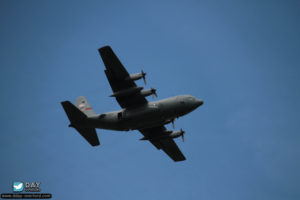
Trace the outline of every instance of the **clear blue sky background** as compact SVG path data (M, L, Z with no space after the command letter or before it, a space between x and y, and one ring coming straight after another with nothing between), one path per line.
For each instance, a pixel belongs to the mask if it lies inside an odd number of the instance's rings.
M53 199L163 199L258 200L275 199L293 200L300 199L300 135L300 78L300 2L295 0L266 1L140 1L11 1L0 0L0 78L1 98L0 155L1 159L0 192L12 192L12 181L40 181L42 191L53 193ZM138 131L120 132L98 130L101 146L93 148L74 130L68 127L69 122L60 104L64 100L75 101L76 96L85 95L97 113L120 109L115 100L109 97L111 89L103 71L104 66L96 49L110 44L130 73L138 72L142 69L147 72L148 87L158 88L159 99L181 94L191 94L205 101L204 105L189 115L176 121L176 128L186 129L186 141L176 140L187 160L176 164L162 152L157 150L148 142L139 140L142 136Z

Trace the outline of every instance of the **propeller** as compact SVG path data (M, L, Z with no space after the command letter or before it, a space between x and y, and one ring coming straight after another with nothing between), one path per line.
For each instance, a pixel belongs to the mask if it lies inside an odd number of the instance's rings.
M142 69L141 71L142 77L144 81L145 86L146 84L146 79L145 78L146 74Z
M158 96L156 92L156 89L152 88L151 87L152 97L153 98Z
M185 131L182 130L182 128L180 130L181 132L182 140L184 143L184 137Z
M175 127L174 120L176 119L172 119L171 121L172 125L173 130Z

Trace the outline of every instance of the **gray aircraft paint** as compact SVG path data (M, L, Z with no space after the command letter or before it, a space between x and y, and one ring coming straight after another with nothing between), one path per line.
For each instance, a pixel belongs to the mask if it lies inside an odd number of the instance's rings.
M81 126L87 127L105 129L115 130L122 131L135 130L149 128L170 123L174 119L182 116L189 113L195 109L199 106L203 104L203 100L199 100L194 97L190 95L183 95L160 100L159 101L149 102L147 105L133 109L124 109L116 111L100 114L87 118L85 122Z
M78 109L79 107L79 111L80 110L86 115L88 116L86 117L91 117L96 115L94 111L90 105L89 104L87 100L84 96L80 96L76 98L76 100L75 104Z

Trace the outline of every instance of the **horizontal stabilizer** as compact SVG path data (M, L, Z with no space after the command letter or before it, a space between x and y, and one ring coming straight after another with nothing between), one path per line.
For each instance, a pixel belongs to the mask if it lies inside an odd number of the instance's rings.
M71 123L69 126L74 128L93 146L101 145L100 144L95 128L84 127L85 120L87 119L87 116L69 101L68 101L61 102L61 103Z
M86 115L70 102L69 101L65 101L60 103L62 104L62 105L70 121L73 126L84 123L84 122L87 117Z
M95 128L85 128L73 127L93 146L97 146L100 145L100 144Z

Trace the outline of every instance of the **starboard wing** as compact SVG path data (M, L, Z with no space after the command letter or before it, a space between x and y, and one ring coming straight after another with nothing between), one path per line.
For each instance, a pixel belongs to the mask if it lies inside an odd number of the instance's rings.
M113 51L110 46L106 46L104 47L103 47L98 50L106 68L105 73L113 91L115 93L122 91L133 89L138 87L137 86L134 81L130 79L130 75L129 74L118 58ZM122 108L126 108L131 107L138 106L148 103L147 99L138 92L127 95L124 95L120 97L116 96L116 99Z

